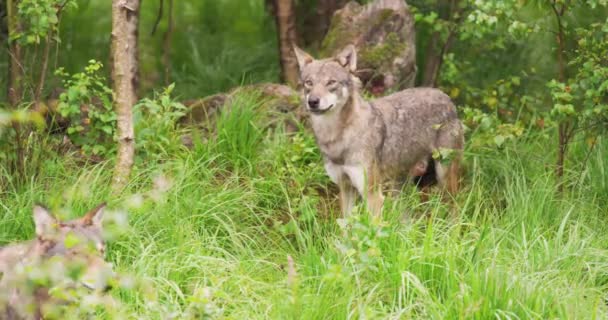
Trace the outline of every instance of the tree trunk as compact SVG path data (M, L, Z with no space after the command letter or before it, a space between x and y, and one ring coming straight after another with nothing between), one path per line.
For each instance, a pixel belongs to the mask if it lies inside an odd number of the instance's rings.
M163 37L163 43L162 62L164 69L164 83L167 87L171 81L171 62L170 58L172 39L174 28L174 22L173 18L174 12L174 0L168 0L168 24L167 29Z
M281 75L282 80L293 87L297 85L299 77L298 64L292 47L297 41L295 14L295 10L293 0L275 0L276 16L276 22L278 34L279 50L282 73Z
M9 72L8 91L7 93L9 104L15 108L21 101L23 93L23 53L22 48L17 41L10 41L8 50L9 58L8 74ZM18 0L7 0L7 10L8 32L9 36L21 32L21 26L17 14L17 8Z
M6 14L6 10L7 8L6 3L4 0L0 0L0 39L4 44L8 39L8 31L7 27L5 23Z
M129 37L129 43L133 45L133 57L134 63L132 68L134 76L133 77L133 83L135 95L135 102L139 101L138 100L140 87L140 79L141 77L139 65L139 26L140 10L143 0L123 0L124 2L129 3L133 3L133 6L129 6L129 8L133 9L128 17Z
M128 182L134 160L135 146L132 108L137 101L138 67L137 49L138 19L140 4L140 0L113 0L112 7L112 76L115 99L114 103L117 117L118 152L112 184L113 192L117 193L123 190Z
M316 28L315 32L317 37L318 37L319 41L323 39L329 29L333 15L337 10L344 6L347 1L341 0L319 0L316 10L316 20L314 24Z
M439 74L440 67L441 63L442 65L443 55L439 52L441 37L440 33L436 31L437 32L433 32L432 36L429 41L426 52L427 52L426 57L427 56L423 72L422 86L427 87L436 87L437 78Z
M563 178L566 154L569 142L570 142L571 134L570 130L572 130L568 120L562 120L558 126L558 154L556 164L556 171L557 187L559 192L563 192ZM556 39L558 46L557 54L558 62L558 73L559 81L565 84L567 80L565 56L565 35L562 22L562 18L566 9L566 4L562 4L561 8L557 8L557 2L554 0L551 6L554 12L558 30Z
M17 10L18 0L6 0L6 15L8 40L8 50L9 58L8 71L7 94L8 102L12 108L17 108L21 102L23 95L23 80L24 76L23 65L23 51L21 45L16 41L10 41L10 36L21 32L21 24L17 15ZM15 135L15 148L16 156L14 169L18 177L24 178L25 166L25 153L23 139L23 135L21 125L17 122L13 120L12 125Z
M434 33L428 48L428 57L425 66L423 75L422 86L437 87L440 73L446 52L449 52L455 38L456 32L455 26L454 29L449 30L447 38L443 44L440 43L440 34L436 32Z
M50 31L46 38L44 46L44 50L42 58L42 63L39 80L35 91L34 100L34 105L37 111L38 110L40 101L41 100L42 92L44 88L50 55L52 32Z
M316 11L316 15L317 23L315 24L317 28L317 36L322 37L324 36L328 29L331 21L331 15L333 14L334 8L336 5L336 0L318 0Z
M448 34L444 41L439 31L434 31L429 41L426 54L427 58L424 67L422 79L422 86L433 87L437 87L442 64L443 64L445 55L449 52L455 38L458 27L464 17L456 17L462 14L461 10L459 8L459 0L446 0L437 2L437 10L441 18L442 19L448 21Z

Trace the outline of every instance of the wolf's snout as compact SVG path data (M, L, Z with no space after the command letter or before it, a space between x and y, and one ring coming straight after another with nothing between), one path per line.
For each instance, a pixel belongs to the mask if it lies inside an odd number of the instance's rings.
M316 97L309 97L308 101L308 105L311 110L315 110L319 109L320 101L320 99Z

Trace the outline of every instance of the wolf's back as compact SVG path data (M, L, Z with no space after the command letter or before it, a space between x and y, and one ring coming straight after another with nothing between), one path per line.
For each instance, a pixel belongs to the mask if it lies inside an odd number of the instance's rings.
M412 88L372 101L372 106L380 110L385 123L386 139L382 145L381 157L382 161L387 168L409 168L419 161L428 160L436 148L447 147L453 147L462 148L462 127L457 114L456 109L449 96L437 89L431 88ZM447 140L453 140L446 144L446 136L452 136Z
M381 109L383 113L388 113L388 118L389 122L398 121L406 121L414 124L419 127L432 122L439 121L445 121L454 119L458 119L456 109L449 96L444 93L440 90L433 88L410 88L376 100L373 103Z

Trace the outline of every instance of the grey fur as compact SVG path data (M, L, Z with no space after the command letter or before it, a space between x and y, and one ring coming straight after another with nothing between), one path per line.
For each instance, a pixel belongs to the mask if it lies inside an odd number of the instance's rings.
M383 182L403 180L420 162L424 166L431 160L434 152L442 148L457 151L447 168L441 161L433 160L439 184L449 189L457 183L446 179L454 179L464 143L463 130L454 105L446 94L437 89L429 88L416 88L408 89L369 102L361 98L359 80L352 74L356 67L356 53L353 46L348 46L336 57L317 61L300 49L294 48L299 62L303 87L302 94L305 107L310 111L311 123L317 142L324 157L326 169L331 179L340 186L343 213L348 215L354 204L356 190L362 196L367 196L368 207L376 216L381 213L383 199L380 186ZM310 100L320 102L313 110ZM366 178L362 182L361 173Z

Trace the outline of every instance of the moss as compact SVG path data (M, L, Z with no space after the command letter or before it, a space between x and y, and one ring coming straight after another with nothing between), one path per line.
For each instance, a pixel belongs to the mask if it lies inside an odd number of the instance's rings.
M367 47L362 50L360 54L360 58L361 64L369 68L379 69L380 68L392 65L393 60L404 52L407 46L407 44L401 41L398 34L395 32L390 32L383 43L372 47Z
M382 24L394 16L395 12L394 10L390 9L384 9L379 12L379 13L375 23L372 25L377 26L378 26Z
M336 14L332 20L331 26L327 34L322 43L321 52L320 52L322 56L328 56L332 55L337 48L340 48L348 44L350 40L354 35L352 30L351 30L341 21L341 17Z
M333 17L327 34L323 40L321 47L320 54L325 57L333 55L338 50L353 42L354 38L361 33L361 29L366 27L344 21L342 16L336 13ZM350 5L350 3L342 10L348 10L345 14L349 17L358 17L362 12L365 7L358 5Z

